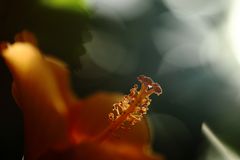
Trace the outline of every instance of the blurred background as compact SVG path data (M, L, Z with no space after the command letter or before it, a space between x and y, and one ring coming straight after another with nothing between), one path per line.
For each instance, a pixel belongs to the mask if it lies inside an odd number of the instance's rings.
M135 82L138 75L143 74L151 77L161 85L164 93L160 97L154 96L149 115L153 137L152 145L155 151L163 155L169 160L240 160L240 144L238 140L240 133L240 123L238 123L240 111L240 1L236 0L34 0L0 0L0 41L8 41L13 42L14 35L23 30L28 30L34 33L38 39L40 48L46 53L51 54L64 60L71 70L72 84L75 91L80 97L85 97L99 91L115 91L127 94ZM8 157L4 159L21 159L23 151L23 121L22 114L11 96L11 77L2 59L0 61L0 157Z

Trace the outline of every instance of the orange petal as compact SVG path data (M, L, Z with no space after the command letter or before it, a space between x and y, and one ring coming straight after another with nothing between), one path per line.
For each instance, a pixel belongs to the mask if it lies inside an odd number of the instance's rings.
M132 130L126 131L118 130L117 132L103 143L99 144L91 140L109 126L110 122L108 119L108 113L111 112L113 104L121 99L122 95L117 93L99 92L83 100L81 104L85 107L80 107L79 109L72 113L71 117L75 117L73 119L75 135L73 135L76 141L70 148L62 150L55 150L50 151L41 157L44 160L52 160L56 159L61 160L94 159L110 159L143 160L162 159L158 156L156 156L148 152L151 152L150 143L150 135L148 125L145 118L131 129Z
M67 106L70 106L70 103L75 103L76 101L75 97L71 92L68 80L68 72L64 64L52 58L44 58L38 49L28 43L15 43L3 51L3 57L13 76L14 81L13 88L13 94L18 103L22 108L24 115L26 154L26 158L33 159L39 155L50 147L55 147L64 146L67 142L67 123L68 110Z
M108 144L102 145L85 142L87 143L82 143L78 145L73 146L63 151L50 151L47 153L41 156L42 157L38 160L81 160L79 159L88 160L138 160L163 160L164 158L160 156L154 155L150 153L147 153L148 151L143 152L143 151L130 145L122 145Z

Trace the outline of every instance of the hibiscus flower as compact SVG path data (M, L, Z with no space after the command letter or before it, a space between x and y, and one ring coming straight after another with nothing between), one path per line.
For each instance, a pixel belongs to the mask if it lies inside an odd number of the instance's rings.
M36 47L37 42L34 36L28 32L23 32L15 37L17 42L13 44L2 43L1 47L2 51L1 55L10 71L13 78L12 92L16 102L22 110L24 117L24 129L25 141L24 156L26 160L69 160L90 159L107 160L105 159L119 160L123 159L128 160L149 160L162 159L162 157L151 152L150 141L150 135L148 123L144 115L147 111L151 101L149 96L154 93L160 95L162 91L159 85L151 80L151 78L144 76L139 76L138 79L142 85L139 91L136 84L130 91L129 95L124 96L118 93L112 93L106 92L96 93L85 99L79 99L73 92L69 80L69 72L66 64L58 59L42 54L40 50Z

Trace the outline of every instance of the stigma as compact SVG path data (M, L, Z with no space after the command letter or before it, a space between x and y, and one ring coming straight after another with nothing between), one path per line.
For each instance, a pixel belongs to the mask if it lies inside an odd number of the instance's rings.
M159 84L154 82L151 78L143 75L141 75L137 78L140 83L141 83L141 87L139 91L138 90L138 85L134 84L133 88L131 89L129 94L123 97L121 101L114 104L113 103L113 107L112 111L114 111L108 114L109 118L112 122L113 123L119 123L119 127L124 129L134 125L138 122L143 118L143 115L147 114L148 108L151 102L151 100L149 96L154 93L158 95L162 94L162 90ZM123 117L125 118L120 118Z

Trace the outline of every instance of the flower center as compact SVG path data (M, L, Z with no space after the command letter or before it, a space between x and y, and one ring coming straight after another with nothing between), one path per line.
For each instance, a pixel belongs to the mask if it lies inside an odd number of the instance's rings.
M141 121L144 115L147 114L148 108L151 102L151 100L149 96L154 93L158 95L162 94L162 90L159 84L154 82L151 78L143 75L141 75L137 78L140 83L141 83L141 87L139 91L138 90L138 85L136 84L135 83L133 87L128 95L124 96L122 100L114 104L113 103L113 107L112 112L108 116L111 123L101 134L96 137L95 137L94 141L102 142L106 140L109 136L113 135L114 132L120 128L123 129L128 129L135 125L137 122Z

